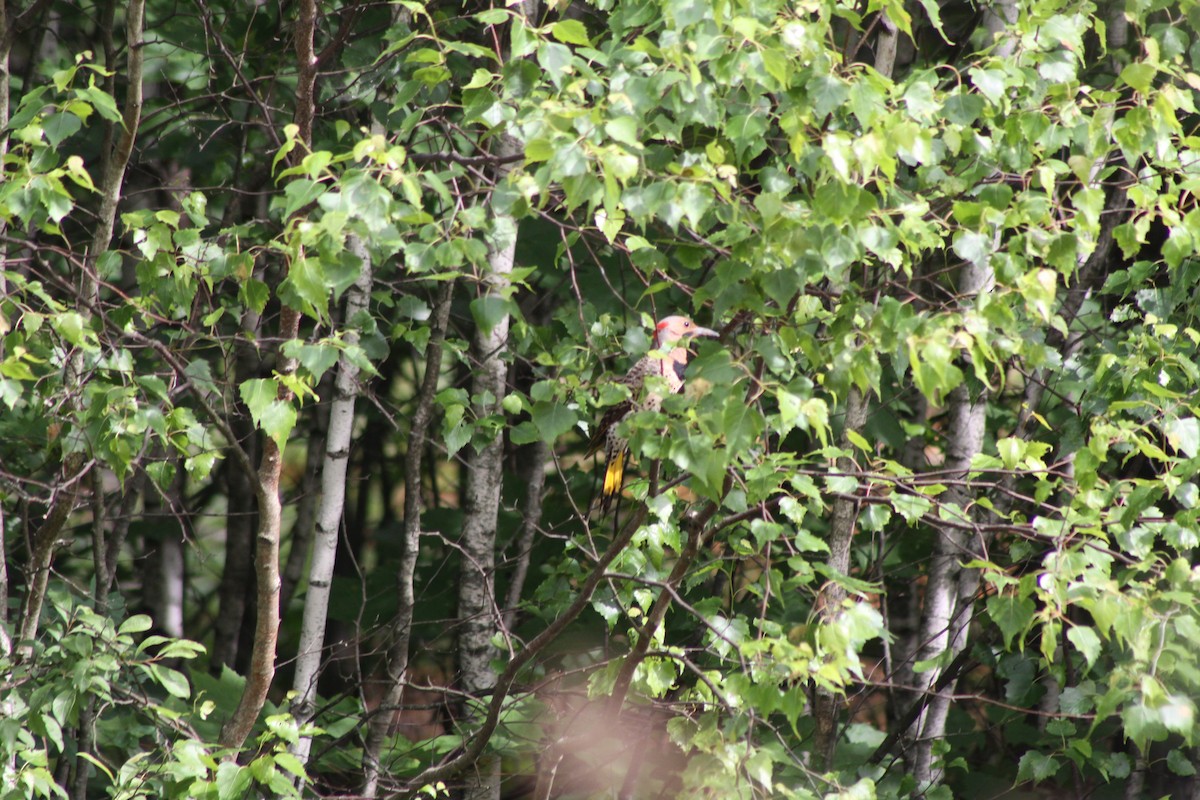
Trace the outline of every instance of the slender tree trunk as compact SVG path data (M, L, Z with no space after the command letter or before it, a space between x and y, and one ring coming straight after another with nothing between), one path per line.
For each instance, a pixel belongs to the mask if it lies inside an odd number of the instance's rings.
M12 32L7 0L0 0L0 161L8 152L8 133L7 128L11 113L10 109L11 97L10 84L11 80L10 67L10 57L14 37ZM4 281L0 277L0 299L4 296L5 288ZM0 235L6 231L6 223L0 219ZM3 531L0 527L0 541L2 541ZM4 551L0 547L0 555Z
M831 570L838 575L849 575L851 547L859 509L857 501L849 498L835 500L832 510L829 534L830 555L828 562ZM837 724L841 706L841 696L830 691L818 688L814 694L813 710L816 723L814 749L818 757L818 769L828 769L833 762L837 739ZM848 391L841 447L848 451L854 449L849 437L850 432L861 434L867 420L868 400L857 387L851 386ZM847 598L847 591L833 579L822 587L818 596L822 619L825 624L833 623L842 612L843 605ZM839 473L850 474L857 471L857 465L851 456L843 456L837 459L836 468Z
M264 703L274 675L280 613L279 604L280 581L279 552L282 507L279 493L283 462L281 446L272 437L263 437L263 452L257 475L258 524L254 557L256 585L256 617L254 641L246 683L234 714L223 725L219 739L221 746L233 749L240 748L253 726ZM280 312L279 341L293 340L298 334L300 313L285 306ZM281 353L278 371L284 377L294 374L296 367L294 359L283 358ZM287 403L291 400L291 392L280 382L279 399Z
M218 592L219 600L212 654L212 669L217 673L224 666L236 669L239 664L239 642L249 594L254 591L253 552L253 538L257 520L257 507L255 475L238 463L228 462L224 468L226 487L225 561ZM260 315L248 309L243 315L241 326L246 336L235 343L234 379L237 385L258 376L260 358L251 341L257 341L262 332ZM252 465L258 460L257 436L247 411L241 409L242 413L233 414L228 422L238 445L245 450Z
M933 745L945 736L945 725L954 689L953 681L938 690L939 680L947 664L965 650L979 582L977 570L963 570L962 562L972 560L987 543L973 540L962 530L947 526L938 529L933 559L925 591L919 659L927 662L939 658L941 664L914 678L915 687L928 693L926 704L909 732L913 739L909 763L921 792L942 781L942 768L934 763ZM946 436L946 472L953 483L941 497L944 504L958 507L967 522L974 520L973 495L966 482L970 461L981 451L986 427L987 392L983 386L974 398L966 384L961 384L949 396L949 418ZM1014 52L1016 40L1008 31L1019 15L1014 0L998 0L984 11L983 26L995 38L994 54L1004 58ZM963 266L958 287L960 304L975 302L994 287L994 273L988 264L972 263Z
M922 790L940 782L943 771L933 763L933 744L944 737L946 719L954 689L952 684L939 691L935 688L945 666L964 649L978 581L974 570L963 571L962 563L978 556L979 543L970 540L967 533L957 527L945 526L938 529L933 558L926 588L919 657L922 662L942 658L942 666L932 668L916 678L918 686L929 693L928 703L914 726L913 774ZM949 398L949 418L946 434L946 471L950 486L941 497L945 506L960 509L962 522L973 520L973 493L966 483L971 461L981 451L986 425L987 394L982 386L974 398L965 382L953 390ZM990 291L994 284L994 274L989 266L971 263L962 268L959 290L960 302L965 306Z
M0 657L5 657L11 654L12 643L7 631L8 619L7 607L8 595L8 579L6 555L7 549L4 509L0 503ZM5 704L0 701L0 713L5 711Z
M881 74L890 78L893 74L896 60L899 37L899 31L895 23L891 20L886 11L880 11L880 31L877 37L874 64L876 70Z
M420 787L440 781L445 781L458 776L475 765L498 724L502 708L518 675L571 625L590 604L597 586L606 579L607 569L629 544L634 534L646 520L646 508L642 506L635 509L618 533L613 538L608 547L592 566L591 571L583 581L575 599L561 614L511 658L497 680L481 726L464 744L462 749L452 758L427 768L407 781L407 791L413 792ZM700 528L705 523L701 522L695 527Z
M143 585L144 606L154 619L158 629L168 636L179 637L184 636L184 532L178 511L182 508L182 470L177 470L175 485L168 490L165 499L153 489L144 501L144 517L153 521L153 533L147 537Z
M390 642L386 662L387 691L375 714L369 721L363 757L363 796L369 800L376 796L381 769L380 756L391 724L393 711L399 706L406 678L416 600L414 582L420 548L422 499L422 464L429 428L433 419L434 401L441 372L443 347L449 319L454 282L446 281L441 286L432 316L430 337L426 346L424 372L411 422L405 458L404 545L397 574L398 592L397 612L389 631Z
M104 541L103 564L103 572L98 572L95 602L95 606L98 611L108 608L108 598L116 576L118 558L125 541L136 509L141 501L147 477L144 470L140 469L127 480L123 497ZM176 476L182 487L183 476Z
M1124 800L1142 800L1145 796L1145 787L1148 761L1144 751L1132 742L1130 746L1134 753L1133 766L1125 784L1123 796Z
M143 98L143 56L144 0L133 0L126 9L127 85L120 132L116 136L115 148L104 148L101 165L100 204L92 237L80 279L80 310L85 320L90 319L99 299L99 280L95 271L96 259L110 247L126 172L140 124ZM71 482L71 488L53 503L46 522L54 521L53 526L43 526L35 540L36 571L27 596L23 634L30 646L37 630L38 621L59 532L73 510L80 482L88 467L84 465L78 479ZM70 764L73 776L69 786L71 800L85 799L91 763L86 759L94 752L95 697L88 696L80 710L77 740L77 754ZM92 471L93 529L93 553L98 614L107 614L107 586L102 591L100 583L107 578L104 493L101 477ZM69 358L65 369L67 385L75 389L71 410L78 412L84 377L83 353L76 351ZM64 458L64 468L73 474L84 460L83 452L73 452ZM110 56L108 66L115 67Z
M704 529L717 507L717 503L709 502L699 513L685 518L682 525L687 535L686 543L680 552L671 571L643 620L634 645L626 656L616 676L608 700L608 720L615 724L619 718L637 668L643 663L656 636L662 625L673 598L677 596L678 588L700 552L700 547L705 535ZM656 461L648 471L651 495L656 494L659 477L660 463Z
M85 755L90 756L94 753L95 713L96 697L89 693L80 708L76 739L77 743L77 753L72 766L73 773L69 785L69 800L86 800L88 779L92 764ZM105 529L107 522L102 481L98 471L93 471L91 475L93 546L94 578L96 582L96 613L103 616L108 616L106 597L102 603L99 584L106 572L105 557L107 551Z
M511 631L517 620L517 613L527 575L534 542L541 518L546 472L546 464L550 456L550 446L539 439L530 446L526 468L526 494L523 502L521 530L515 545L516 564L509 583L503 615L504 629Z
M458 598L458 650L460 683L468 697L478 698L490 692L496 680L491 661L497 654L491 640L501 628L494 584L497 523L503 480L504 437L500 434L480 447L469 460L462 535L460 540L461 562ZM471 390L474 416L479 420L502 413L501 403L506 393L506 363L509 315L505 312L490 329L478 325L472 345L473 371ZM509 215L493 215L488 254L488 270L481 285L480 300L502 300L508 297L516 243L516 223ZM482 758L474 771L468 774L463 796L468 800L499 800L499 759L490 755ZM520 152L520 144L506 134L502 136L496 154L502 158ZM507 170L499 168L496 182L502 181ZM467 712L463 718L476 722L476 714Z
M291 530L290 546L281 577L281 608L287 609L304 575L305 566L309 563L309 556L316 530L320 501L321 473L327 450L327 434L332 403L321 403L315 407L313 422L308 432L305 469L300 489L300 497L296 507L296 518ZM327 372L317 390L318 396L324 398L336 394L334 375Z
M991 36L996 45L993 54L1001 58L1007 58L1014 53L1018 39L1008 31L1018 20L1019 10L1016 0L994 0L985 7L982 22L984 28Z
M331 405L324 464L321 474L321 497L304 606L293 686L295 696L292 707L298 722L303 725L313 717L318 672L321 664L331 587L339 530L345 503L347 465L354 423L355 401L359 391L359 367L343 353L338 362L334 399ZM356 236L351 236L348 243L350 250L361 259L362 265L358 281L346 292L345 343L353 348L358 342L357 326L361 323L359 317L367 312L372 283L372 265L364 243ZM302 764L307 765L311 744L311 737L302 737L292 749Z
M224 747L240 748L262 709L274 675L280 613L279 601L281 586L279 556L281 532L281 515L280 482L283 464L282 443L264 436L257 478L258 524L255 549L256 602L254 640L246 683L237 708L232 717L221 727L220 742ZM293 121L298 127L298 140L311 146L312 126L315 114L315 88L319 63L314 47L318 10L316 0L300 0L294 35L297 66L296 101ZM285 343L299 334L300 312L285 305L280 309L279 340ZM297 366L295 359L283 357L281 350L276 370L284 379L294 374ZM287 403L292 400L292 393L281 379L277 398Z

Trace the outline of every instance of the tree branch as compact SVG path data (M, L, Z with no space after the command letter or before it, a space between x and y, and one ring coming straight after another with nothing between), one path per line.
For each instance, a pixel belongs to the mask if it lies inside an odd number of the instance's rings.
M387 693L369 724L363 750L363 796L370 799L376 796L381 765L379 759L391 722L391 711L399 706L407 671L416 601L414 583L417 561L420 552L422 493L422 463L440 377L444 342L446 337L455 282L448 280L441 284L432 315L430 340L426 343L424 373L410 427L405 459L404 544L397 575L398 591L397 611L388 633L391 644L386 657Z
M600 582L605 579L607 568L628 544L646 516L645 507L639 507L600 557L580 588L579 594L568 608L512 658L503 672L497 679L485 719L460 752L444 763L424 770L405 782L411 790L427 784L452 778L471 766L483 751L495 730L505 701L520 671L539 653L557 638L590 604L592 596ZM409 790L392 796L399 797Z

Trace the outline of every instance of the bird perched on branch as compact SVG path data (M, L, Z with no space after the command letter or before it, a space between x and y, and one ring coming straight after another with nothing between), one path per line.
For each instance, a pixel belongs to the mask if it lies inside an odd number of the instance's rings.
M615 379L629 388L631 398L609 409L601 419L590 441L588 454L596 453L603 446L605 455L605 470L600 505L602 511L607 511L613 499L621 491L629 442L618 432L619 424L630 415L643 410L657 411L661 407L662 397L653 391L642 391L647 376L658 376L664 380L667 391L673 394L683 390L685 369L691 356L688 343L696 336L715 337L719 335L716 331L696 325L691 319L681 316L668 316L656 324L652 351L635 363L625 376Z

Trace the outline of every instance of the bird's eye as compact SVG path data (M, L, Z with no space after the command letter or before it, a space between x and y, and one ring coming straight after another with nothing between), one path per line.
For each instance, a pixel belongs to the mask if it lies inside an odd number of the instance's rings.
M692 323L689 321L685 321L683 325L684 325L685 328L691 327Z

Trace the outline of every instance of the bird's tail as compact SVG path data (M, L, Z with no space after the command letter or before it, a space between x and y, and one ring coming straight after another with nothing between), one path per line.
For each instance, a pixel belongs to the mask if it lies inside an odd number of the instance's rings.
M612 501L620 492L622 487L626 454L624 448L619 448L607 460L601 498L601 509L607 511Z

